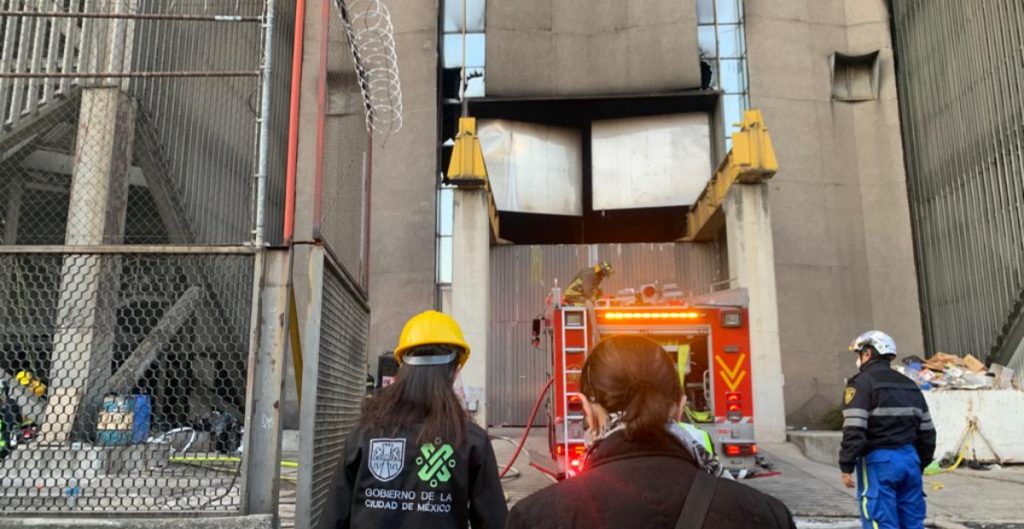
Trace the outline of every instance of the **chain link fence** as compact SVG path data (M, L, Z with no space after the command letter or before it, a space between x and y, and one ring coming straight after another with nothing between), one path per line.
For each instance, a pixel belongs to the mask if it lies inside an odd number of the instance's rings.
M314 295L314 304L321 312L320 325L307 328L304 343L310 344L315 337L315 346L305 349L304 385L302 399L299 483L297 490L296 527L303 528L329 527L332 507L329 503L332 481L344 454L346 436L356 424L365 395L366 369L365 358L368 338L370 310L365 296L341 267L322 251L314 251L311 255L311 266L323 287L320 295Z
M329 43L327 62L327 97L323 128L325 149L321 152L323 172L322 211L320 220L320 236L331 252L365 289L366 283L370 157L370 137L365 124L365 106L360 89L360 82L353 60L343 21L336 6L332 5L332 16L327 22Z
M255 241L281 242L295 3L264 0L0 0L0 380L0 513L80 513L237 512L242 508L243 468L241 461L253 316Z
M237 510L239 503L239 460L249 344L248 331L252 297L252 260L250 255L154 254L17 253L0 255L0 356L9 394L3 404L6 446L0 453L0 511L146 511Z
M0 1L5 14L0 29L0 184L4 244L216 244L241 244L252 240L258 126L261 92L260 76L264 2L249 0L170 1L120 0ZM280 70L272 74L276 90L272 110L273 131L286 126L288 89L288 78L291 28L275 32ZM268 225L279 229L284 160L281 148L270 153ZM91 202L97 210L109 204L116 213L107 220L92 212L83 220L78 204ZM76 238L62 228L70 222L83 232ZM279 9L283 27L288 25L288 9Z

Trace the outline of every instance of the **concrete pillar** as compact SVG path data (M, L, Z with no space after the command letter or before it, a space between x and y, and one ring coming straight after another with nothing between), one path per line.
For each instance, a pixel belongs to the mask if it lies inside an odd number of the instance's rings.
M755 434L757 442L779 442L785 440L785 412L783 396L783 379L779 336L778 309L776 296L773 242L766 184L747 185L737 184L731 187L723 205L726 229L730 277L738 280L739 286L747 289L749 297L749 318Z
M64 257L50 375L50 391L42 431L43 439L49 442L68 442L73 431L81 433L88 411L98 406L101 397L89 394L99 385L98 381L110 376L118 285L119 261L114 255L77 255ZM80 246L122 243L124 236L135 112L131 98L116 87L83 88L72 176L65 244Z
M459 188L454 194L453 251L453 270L451 292L451 314L459 323L472 352L470 358L461 373L461 382L471 411L475 410L474 418L482 426L487 427L486 402L487 354L489 315L489 285L490 225L488 205L488 191L480 188Z
M242 496L244 514L267 514L277 516L279 499L282 432L281 401L284 390L284 377L288 343L289 312L287 308L291 285L292 253L290 248L265 249L258 257L255 265L263 270L253 316L258 318L258 325L251 336L246 405L246 431L243 460L245 471Z

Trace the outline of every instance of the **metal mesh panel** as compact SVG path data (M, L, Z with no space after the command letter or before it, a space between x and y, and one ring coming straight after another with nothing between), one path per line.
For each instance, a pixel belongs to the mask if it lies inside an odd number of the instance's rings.
M0 364L9 394L3 401L5 448L0 450L0 511L115 512L237 510L239 506L240 467L237 459L244 408L253 278L252 255L150 254L0 254Z
M177 243L231 244L248 242L252 236L256 139L260 101L263 0L180 0L175 2L103 0L44 1L0 0L0 8L13 13L0 20L0 207L4 244L83 244L114 243L144 244ZM274 34L280 70L274 70L275 97L273 109L275 130L286 129L291 22L286 7L279 9L285 31ZM285 143L274 139L269 157L275 168L268 172L269 225L279 232ZM69 219L81 234L63 233ZM82 210L90 202L96 211Z
M283 240L284 208L290 111L292 56L295 19L295 1L276 1L275 6L273 36L273 53L270 83L271 99L268 119L270 127L269 132L267 158L267 195L266 199L265 236L267 243L280 244Z
M948 0L916 1L892 2L897 75L906 151L909 200L919 275L927 349L982 357L991 352L995 361L1005 362L1020 341L1009 334L1024 316L1024 186L1021 178L1024 117L1024 67L1019 54L1024 42L1024 3Z
M324 122L323 187L320 235L337 259L361 282L365 281L366 206L368 198L367 178L369 171L369 137L366 129L362 97L347 40L342 19L338 16L331 16L329 34L331 44L328 53L327 97Z
M332 477L343 454L345 438L358 420L361 403L365 395L366 356L369 322L369 313L359 301L358 295L346 286L338 272L328 262L324 272L321 334L316 385L315 427L314 431L310 527L318 527L321 515L329 498Z

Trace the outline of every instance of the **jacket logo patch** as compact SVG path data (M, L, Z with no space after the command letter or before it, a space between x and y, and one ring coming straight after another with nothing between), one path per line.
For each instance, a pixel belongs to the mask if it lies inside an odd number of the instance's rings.
M372 439L369 443L369 453L368 468L373 476L380 481L385 482L390 481L400 474L404 467L406 439Z
M436 488L439 483L447 483L451 477L450 469L455 468L454 450L449 444L437 445L428 443L423 445L420 450L421 456L416 459L416 462L419 467L418 475L421 480L429 483L431 487Z
M856 389L852 387L847 387L845 390L844 398L844 402L847 406L851 403L854 398L856 393Z

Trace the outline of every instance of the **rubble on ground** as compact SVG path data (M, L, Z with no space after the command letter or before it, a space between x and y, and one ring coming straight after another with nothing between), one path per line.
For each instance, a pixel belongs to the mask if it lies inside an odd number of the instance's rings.
M972 355L960 356L939 352L926 360L913 356L904 358L901 364L894 366L896 370L915 381L924 390L953 390L1021 389L1021 382L1017 374L1010 368L994 363L989 367Z

